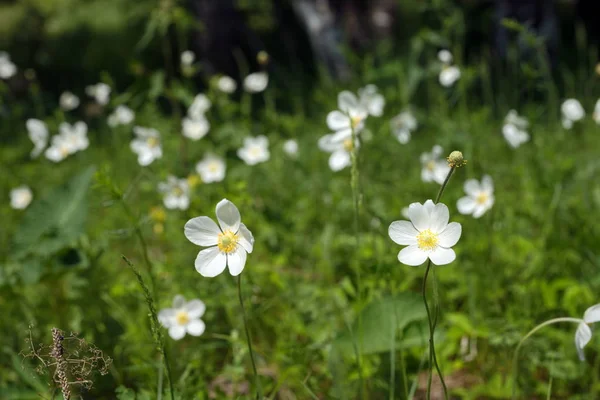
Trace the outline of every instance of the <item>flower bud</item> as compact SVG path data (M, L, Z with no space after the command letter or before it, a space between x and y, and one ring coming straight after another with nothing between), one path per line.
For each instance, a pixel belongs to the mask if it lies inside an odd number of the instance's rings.
M465 160L464 159L462 152L458 151L454 151L447 157L448 165L452 168L457 168L462 166L466 164L467 161Z

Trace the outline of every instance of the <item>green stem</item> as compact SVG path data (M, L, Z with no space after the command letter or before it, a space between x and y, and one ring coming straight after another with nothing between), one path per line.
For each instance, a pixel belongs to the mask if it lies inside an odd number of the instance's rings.
M517 385L517 364L519 351L526 340L535 333L542 328L549 325L562 322L570 322L578 324L585 323L582 319L566 317L557 318L546 321L536 326L523 337L518 344L513 355L512 365L513 369L512 386L512 400L516 399Z
M252 365L255 383L256 389L256 399L263 399L262 390L259 378L255 361L250 334L248 327L247 317L243 301L241 286L241 273L237 278L238 288L238 295L243 317L245 333L246 335L248 347Z

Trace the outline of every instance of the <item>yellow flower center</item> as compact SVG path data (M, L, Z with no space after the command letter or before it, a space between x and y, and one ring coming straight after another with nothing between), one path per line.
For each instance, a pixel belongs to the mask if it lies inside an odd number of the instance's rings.
M432 171L434 170L436 165L435 161L432 160L428 162L427 161L426 168L428 171Z
M249 149L249 154L254 157L258 157L262 153L262 149L261 148L257 146L254 146Z
M174 187L172 193L177 196L182 196L184 193L183 189L179 187Z
M353 116L352 118L351 116L351 125L353 129L355 129L361 124L362 120L362 118L357 116Z
M175 317L177 324L182 325L186 325L189 323L190 319L188 313L185 311L181 310L177 312Z
M478 194L476 198L476 202L480 205L482 205L486 204L489 198L489 196L487 193L483 192L482 192Z
M207 168L210 172L215 173L219 170L219 163L215 162L211 162L208 166L208 168ZM256 153L253 154L256 155Z
M227 229L224 233L219 233L218 238L218 242L217 244L220 251L226 253L231 253L236 250L239 239L238 235Z
M157 147L159 143L158 139L153 137L149 137L147 140L147 145L150 147Z
M349 138L343 141L343 146L345 151L350 152L353 150L354 146L351 138Z
M439 241L438 234L434 233L429 228L420 232L417 236L417 244L420 249L428 251L433 250L437 247Z

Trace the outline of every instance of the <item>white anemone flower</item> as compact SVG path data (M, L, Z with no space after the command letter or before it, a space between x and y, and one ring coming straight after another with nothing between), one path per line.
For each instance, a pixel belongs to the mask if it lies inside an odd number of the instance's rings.
M182 120L182 132L184 136L195 141L202 138L209 132L210 128L210 123L203 115L198 118L189 118L187 117Z
M181 339L187 334L194 336L201 336L205 330L205 323L200 319L203 315L206 308L204 303L198 299L192 299L188 303L182 295L178 295L174 297L173 308L162 309L158 314L158 319L161 324L168 329L169 336L175 340Z
M127 125L133 122L135 118L135 112L128 107L124 105L118 105L115 109L109 116L107 122L110 127L115 127L121 125Z
M31 157L34 158L38 157L47 145L49 136L48 130L46 125L43 121L36 119L28 119L26 122L26 126L30 140L34 143L34 148L31 153Z
M206 154L202 160L196 164L196 170L199 175L204 183L220 182L224 180L226 172L226 164L223 158L217 156L213 154Z
M33 199L33 195L31 190L27 185L22 185L15 188L10 191L10 204L13 209L26 209Z
M93 97L98 104L103 105L108 104L110 97L111 90L110 86L101 82L94 85L86 86L86 94L91 97Z
M245 90L249 93L257 93L261 92L265 90L268 84L269 78L267 72L256 72L250 74L244 79L243 84Z
M11 60L9 54L3 51L0 51L0 79L8 79L15 75L17 71L17 67Z
M592 332L589 326L593 323L600 322L600 304L598 304L588 308L585 312L583 318L579 324L575 336L575 344L577 351L579 357L581 361L585 361L585 355L583 349L590 341L592 336Z
M503 135L505 139L511 147L516 148L530 139L530 136L526 130L529 124L527 120L523 117L519 116L515 110L510 110L505 118L504 123L502 130Z
M217 82L217 86L218 90L224 93L230 94L236 91L237 87L237 83L232 77L228 76L222 76L218 78Z
M444 64L451 64L453 61L453 57L452 53L448 50L446 49L442 49L437 53L438 60Z
M138 155L138 163L142 166L146 166L152 163L153 161L162 157L162 149L160 141L160 134L156 129L137 126L133 128L136 137L130 144L131 150Z
M452 248L458 241L462 232L461 224L454 222L449 223L449 212L447 206L442 203L434 204L432 200L427 200L424 204L416 203L410 204L408 212L410 221L395 221L391 223L388 232L390 237L396 244L409 246L399 251L398 258L401 263L412 266L417 266L422 264L429 258L434 265L446 265L455 260L456 256Z
M402 112L395 117L390 121L390 125L391 131L393 135L401 144L405 144L409 142L411 138L412 132L418 128L418 123L411 111L407 110Z
M265 136L261 135L256 137L246 137L244 140L244 144L242 148L238 149L237 154L247 165L254 165L263 162L268 161L270 157L269 147L269 139Z
M494 185L491 177L485 174L480 182L475 179L470 179L465 182L464 186L464 190L467 195L458 200L457 205L458 210L461 214L468 215L472 215L475 219L480 217L494 205Z
M460 70L457 66L451 65L453 66L444 66L441 71L439 75L439 81L442 86L446 87L450 87L454 85L456 81L460 80L461 74Z
M64 140L68 143L70 154L87 149L89 146L89 141L87 135L87 125L83 122L79 121L72 125L68 123L64 122L59 125L59 130L60 134Z
M182 66L186 67L190 67L194 62L196 57L194 53L189 50L185 50L187 51L182 52L180 56L180 61Z
M385 104L385 98L378 92L378 88L374 84L370 84L358 90L359 102L365 110L366 109L369 115L379 117L383 115L383 111Z
M562 120L563 127L566 129L572 129L573 123L579 121L585 117L585 111L582 106L580 102L576 99L571 98L564 101L561 106Z
M430 153L426 152L421 154L420 159L422 166L421 177L423 182L435 182L439 184L443 183L450 169L450 168L446 160L441 157L443 150L439 145L435 145Z
M44 153L45 157L51 161L57 163L63 160L71 154L73 153L72 143L65 137L62 135L53 135L50 148L49 146Z
M65 111L70 111L75 109L79 106L80 102L80 101L79 97L75 95L71 92L69 91L65 91L60 95L59 102L60 107Z
M284 142L283 147L284 152L289 156L293 158L297 157L299 145L297 141L293 139L289 139Z
M352 92L346 91L342 91L338 96L338 110L333 111L328 114L326 120L328 128L334 132L332 139L334 141L343 141L350 137L352 133L352 128L357 134L363 129L365 120L368 116L369 112L356 96Z
M201 93L196 95L192 103L188 109L188 116L192 119L199 119L204 118L205 113L209 110L212 104L209 98L205 94Z
M186 223L184 229L185 236L194 244L204 247L211 246L199 252L195 262L195 268L203 277L214 277L222 273L227 266L231 275L236 276L242 272L246 263L247 253L252 253L254 240L252 234L241 221L240 213L235 205L227 199L223 199L216 205L216 214L219 224L218 226L211 218L204 216L193 218Z
M318 144L319 148L323 151L331 153L328 164L331 170L335 172L339 171L351 165L351 153L355 145L358 150L360 143L357 137L353 146L352 137L347 137L341 141L336 139L334 134L329 134L320 138Z
M175 209L186 210L189 206L190 201L189 196L190 189L187 179L180 179L174 176L169 175L166 182L161 182L158 186L159 190L163 195L163 203L167 209Z

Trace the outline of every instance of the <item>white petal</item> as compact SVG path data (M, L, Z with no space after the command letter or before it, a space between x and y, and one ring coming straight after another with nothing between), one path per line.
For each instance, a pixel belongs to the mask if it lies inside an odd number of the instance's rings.
M247 252L239 245L235 252L231 253L227 255L227 262L231 276L236 276L240 274L243 270L246 262Z
M239 211L235 205L231 201L224 199L217 204L216 209L216 214L219 221L220 226L223 231L230 230L234 233L238 232L241 220Z
M419 203L412 203L409 207L408 213L411 221L417 230L422 231L430 227L430 216L426 206Z
M173 325L175 316L176 316L176 312L175 309L169 309L164 309L159 312L157 317L160 324L167 328Z
M587 324L582 322L578 326L575 336L575 344L580 360L583 361L585 360L585 356L583 350L583 349L587 344L591 340L592 334L591 330Z
M429 257L432 263L436 265L445 265L450 263L455 260L456 256L454 250L442 247L438 247L429 253Z
M489 194L493 193L494 189L493 181L491 177L488 175L484 175L482 179L481 186L484 191L485 191Z
M227 258L225 254L220 252L218 248L215 246L200 251L195 261L195 268L202 276L209 277L215 277L224 271L227 265Z
M354 109L358 107L358 100L356 96L352 93L348 91L342 91L338 96L338 107L342 112L349 113L351 109Z
M338 130L350 128L351 124L350 118L346 115L340 111L336 110L331 112L327 116L327 120L326 118L328 128L334 131L338 131Z
M396 243L400 245L417 245L416 237L419 233L410 221L401 221L395 221L390 224L388 231L390 238Z
M252 234L245 225L246 224L240 223L239 236L239 244L245 249L247 253L252 253L253 249L254 239Z
M468 195L473 196L477 196L482 189L479 183L476 179L470 179L465 182L464 186L464 190Z
M419 249L417 245L410 245L399 252L398 256L398 260L402 263L411 266L418 266L422 264L426 261L427 257L427 253Z
M342 142L352 137L352 132L350 128L346 128L337 131L333 133L329 139L332 143L337 144L336 148L340 148L339 147L344 144Z
M600 304L596 304L596 305L590 307L585 311L583 319L587 324L598 322L600 321Z
M179 197L175 195L171 194L169 194L165 196L163 200L164 204L167 209L173 209L178 208L179 202ZM212 243L213 245L217 243Z
M430 217L430 229L435 233L440 233L445 229L448 224L449 218L449 211L447 206L443 203L435 204L434 208L431 212Z
M178 340L184 337L186 332L186 328L184 326L178 325L174 325L176 326L171 326L168 331L170 337L175 340Z
M177 310L177 309L181 309L185 306L186 300L185 302L185 297L179 294L175 296L173 302L173 308Z
M187 312L190 319L193 319L201 317L204 313L206 308L205 304L200 300L198 299L194 299L186 303L184 307L184 308Z
M320 150L328 152L332 152L340 148L340 144L333 141L332 139L334 135L332 134L328 134L323 136L318 140L318 146Z
M472 214L477 204L477 202L471 197L467 196L458 200L457 205L458 210L461 214L466 215Z
M474 209L473 211L473 215L471 215L475 218L479 218L490 208L485 204L477 204Z
M438 245L447 248L449 248L453 246L457 243L461 236L462 230L462 225L456 222L450 222L447 226L438 236L439 241Z
M376 94L378 95L373 96L368 106L368 110L370 115L378 117L382 115L385 104L385 100L383 96L380 94Z
M195 336L199 336L203 334L205 330L205 324L202 320L198 319L189 322L185 327L185 328L190 335Z
M334 171L339 171L350 165L351 165L351 158L349 153L343 150L337 150L330 155L329 162L330 169Z
M213 246L217 244L218 236L221 232L217 224L210 218L206 216L202 216L200 217L192 218L184 225L184 231L186 238L196 245L203 246Z

